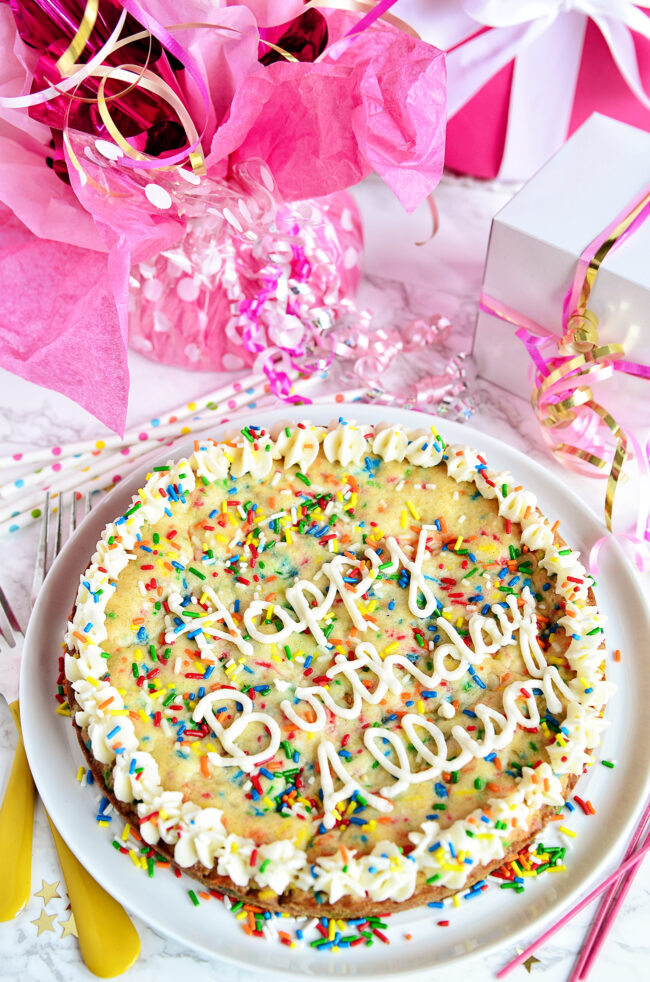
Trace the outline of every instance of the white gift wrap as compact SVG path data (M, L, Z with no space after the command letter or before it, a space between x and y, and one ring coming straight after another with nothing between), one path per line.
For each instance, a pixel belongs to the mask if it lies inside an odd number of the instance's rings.
M529 182L497 213L492 222L483 282L483 294L510 307L560 338L562 333L562 303L572 283L580 253L650 184L650 134L598 114L594 114ZM588 306L598 317L599 344L623 343L627 360L650 366L650 218L619 247L607 256L597 276ZM529 371L531 360L522 342L514 336L517 328L484 311L479 311L473 353L480 376L527 400L531 394ZM594 395L620 422L650 422L650 383L617 372L595 388Z

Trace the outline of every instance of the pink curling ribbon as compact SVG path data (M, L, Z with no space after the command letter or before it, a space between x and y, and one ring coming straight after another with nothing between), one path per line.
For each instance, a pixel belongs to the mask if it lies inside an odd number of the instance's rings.
M359 22L348 30L346 36L350 36L359 33L368 28L387 12L398 0L378 0L374 8L367 13Z
M597 332L598 319L587 305L595 280L604 258L629 238L650 215L650 188L649 184L583 251L578 261L572 284L564 299L562 314L563 336L559 339L550 331L508 306L482 292L479 308L518 328L515 334L524 344L531 359L532 403L541 425L544 439L561 462L572 469L592 474L595 466L608 480L605 499L605 520L611 533L614 497L628 449L628 444L632 446L639 471L641 491L634 531L613 535L632 547L633 560L640 571L650 569L650 533L648 529L648 500L650 496L650 444L643 449L634 434L622 428L606 409L594 400L591 386L619 372L646 379L650 379L650 367L626 359L623 346L619 344L600 345ZM601 548L611 537L606 535L594 545L590 559L595 573ZM612 438L617 443L612 453Z
M474 406L468 401L466 375L463 362L467 355L462 352L450 358L440 372L424 376L410 383L406 377L410 354L419 353L418 365L422 360L422 356L444 343L448 337L451 325L447 318L436 315L428 319L417 318L401 328L372 330L366 320L352 327L335 326L330 338L337 359L351 359L349 377L362 382L370 388L372 401L385 405L396 405L449 415L462 420L470 417Z

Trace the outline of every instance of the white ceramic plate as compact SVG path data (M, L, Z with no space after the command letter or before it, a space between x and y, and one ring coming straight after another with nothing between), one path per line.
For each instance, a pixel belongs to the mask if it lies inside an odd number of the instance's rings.
M195 909L187 896L194 883L159 870L153 881L112 848L110 835L96 824L93 794L76 782L76 773L83 760L69 719L55 714L53 695L66 620L74 602L80 573L85 569L104 525L122 512L152 463L124 482L91 513L61 553L45 583L30 620L25 647L20 696L25 745L39 793L65 840L86 868L116 899L154 928L188 946L249 969L297 977L346 976L377 980L437 969L492 950L540 929L575 899L619 853L650 790L650 715L644 710L650 703L650 677L642 648L650 633L650 617L632 570L616 545L606 551L597 592L600 607L608 616L608 653L621 649L621 664L609 661L609 676L620 687L607 712L611 725L596 756L616 762L613 771L597 763L581 781L577 792L594 803L598 815L586 818L578 809L566 821L579 835L565 842L571 846L567 859L568 873L529 879L523 895L493 886L483 895L446 911L424 908L391 917L389 935L392 943L319 954L308 946L291 949L248 937L236 925L233 916L214 900ZM561 520L563 537L584 554L602 531L595 518L552 474L520 453L464 425L439 420L440 428L447 441L471 444L487 454L490 467L510 469L518 481L536 491L543 513ZM261 413L249 421L268 426L280 420L309 417L323 424L340 415L341 407L318 406ZM384 410L360 405L353 410L357 421L376 422L389 411L392 420L413 427L426 425L426 417L406 410ZM175 447L174 456L192 452L191 440ZM436 921L449 918L450 927L437 927Z

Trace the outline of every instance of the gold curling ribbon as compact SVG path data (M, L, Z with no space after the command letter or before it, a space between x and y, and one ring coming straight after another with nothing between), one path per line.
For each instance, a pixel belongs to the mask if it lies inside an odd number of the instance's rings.
M620 480L627 451L627 438L619 424L605 408L593 399L593 394L590 386L582 384L574 388L576 380L589 375L599 366L606 367L610 358L624 354L624 347L618 343L596 347L584 354L577 354L563 365L553 371L533 390L531 403L543 427L554 427L572 423L576 417L575 409L582 406L596 414L608 428L616 442L615 452L609 470L605 500L605 516L607 528L611 533L614 498ZM552 445L552 452L576 457L601 470L608 468L608 461L576 445L560 442ZM553 385L560 389L562 381L566 383L567 388L574 387L572 393L567 398L556 403L544 404L544 396ZM593 318L588 321L594 331Z
M637 218L650 201L650 191L620 221L590 259L583 278L576 308L568 318L566 332L558 343L558 355L573 355L567 362L550 373L532 393L531 402L542 426L549 427L568 425L576 419L576 409L581 405L597 415L610 432L616 444L608 476L605 500L605 517L608 530L612 532L612 517L615 494L621 479L629 442L620 425L606 409L593 399L593 393L588 385L581 384L575 387L576 381L583 377L588 377L598 372L598 367L607 368L619 357L624 356L625 350L621 344L598 345L598 317L587 307L599 271L608 253ZM604 471L608 465L607 460L580 447L562 442L552 445L553 452L576 457ZM570 396L556 403L544 405L544 397L552 387L561 390L562 381L573 390Z
M620 238L628 229L647 205L650 200L650 191L622 219L596 251L588 264L581 287L576 309L571 314L567 322L567 331L557 346L560 354L569 354L575 351L587 352L598 344L598 319L594 312L587 307L597 275L606 256Z
M105 76L101 79L96 100L101 117L108 131L118 146L132 159L140 160L149 159L147 155L135 150L122 134L112 118L107 104L110 100L105 95L105 84L109 77L125 77L120 75L120 71L136 73L136 77L130 88L139 86L165 100L176 113L184 129L190 145L200 138L189 113L172 88L153 72L136 65L123 65L109 70L102 68L93 74ZM233 33L241 34L241 30L224 25L197 22L173 25L166 30L176 30L200 28L210 28L214 30L229 30ZM189 162L195 173L202 175L206 173L204 155L200 143L188 156ZM292 54L271 42L264 42L267 46L281 54L287 61L298 61ZM114 50L140 36L146 36L149 32L143 32L120 42L115 46ZM162 162L160 170L174 169L176 165L165 166Z
M646 206L650 200L650 191L620 222L590 260L582 286L577 309L578 313L586 310L595 279L602 263L610 250L622 235L636 219L641 212ZM589 312L594 317L593 312Z
M87 0L80 25L70 44L57 61L56 65L61 77L68 77L77 68L76 61L85 48L86 44L95 24L98 12L99 0Z
M122 193L108 190L95 180L84 168L78 158L72 144L69 131L69 119L72 103L76 101L89 104L97 104L97 98L88 98L77 95L77 89L83 84L84 78L71 93L64 92L59 93L68 98L68 102L62 134L63 141L72 164L79 174L82 184L88 184L96 191L109 197L126 199L130 195L126 193ZM148 38L148 50L146 59L139 76L135 81L113 95L106 98L107 103L123 96L137 86L139 81L150 62L152 51L153 37L149 31L144 30L120 40L116 41L111 50L111 54L124 46ZM78 69L83 66L74 65L72 71Z
M121 90L112 95L104 98L107 103L122 97L127 94L137 86L151 60L153 36L149 31L143 30L116 42L108 54L112 54L122 47L136 42L140 40L148 39L148 50L144 65L141 68L139 78L127 85ZM92 72L86 76L72 92L65 92L55 85L61 96L66 97L72 102L76 101L88 104L97 104L97 97L85 97L77 95L77 89L87 78L94 77ZM74 65L72 70L82 68L82 65ZM66 116L66 123L69 112L69 107Z
M140 65L125 64L118 67L100 67L93 74L101 78L97 96L97 104L102 119L108 131L115 142L131 159L138 160L152 159L145 154L133 148L128 142L112 119L104 92L106 81L112 77L125 81L136 80L141 88L162 98L172 107L184 128L190 144L198 140L198 134L190 115L181 100L169 85L153 72L147 69L142 70ZM162 164L160 169L171 169Z

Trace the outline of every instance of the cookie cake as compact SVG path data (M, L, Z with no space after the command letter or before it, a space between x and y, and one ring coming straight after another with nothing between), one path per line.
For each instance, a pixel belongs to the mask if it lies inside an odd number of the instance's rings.
M468 447L447 445L434 427L411 432L396 425L371 426L340 420L326 428L299 422L268 432L251 424L226 441L199 440L191 457L155 467L125 513L107 526L81 579L66 637L65 669L74 726L90 766L105 793L148 844L205 885L271 910L344 917L403 909L481 887L487 874L520 852L561 809L600 739L603 709L613 687L604 678L604 622L580 559L538 509L535 495Z

